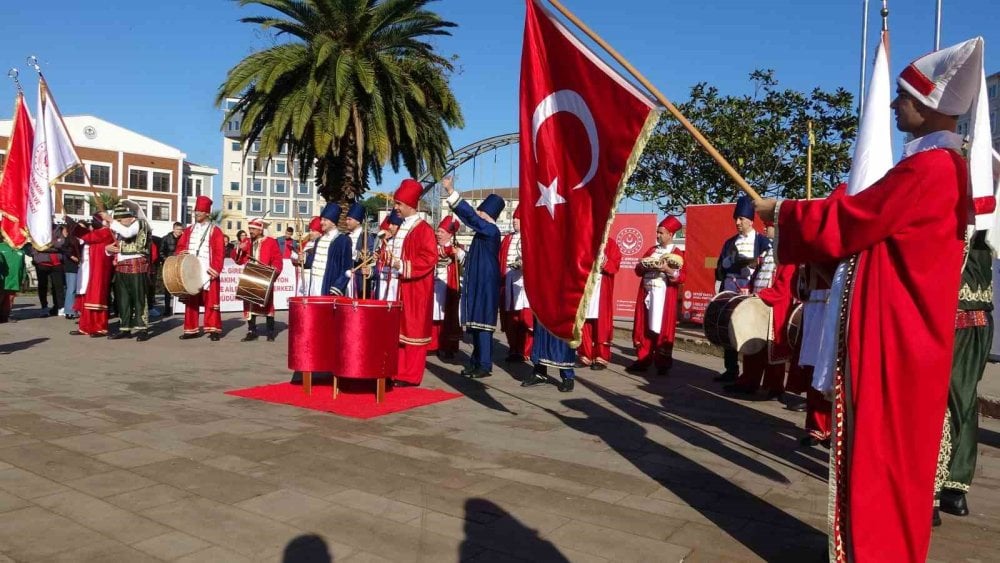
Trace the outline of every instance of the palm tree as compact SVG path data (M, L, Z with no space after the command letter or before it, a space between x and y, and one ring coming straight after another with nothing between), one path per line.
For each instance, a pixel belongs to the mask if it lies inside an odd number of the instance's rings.
M119 202L121 198L115 194L103 191L95 191L93 195L88 196L87 201L91 213L96 213L98 209L97 199L95 199L95 195L100 198L101 208L110 212Z
M461 111L447 80L454 66L427 42L433 36L451 35L448 29L456 25L423 8L432 0L239 0L241 5L257 4L278 11L281 16L246 17L241 20L276 32L276 38L285 41L246 57L230 70L219 90L216 103L221 105L228 97L241 99L228 113L226 120L242 114L241 134L247 147L260 140L258 163L278 154L283 142L299 162L303 180L314 163L319 193L329 201L356 201L367 190L369 176L379 183L386 163L397 173L401 163L413 177L426 170L439 177L450 149L448 127L463 127Z

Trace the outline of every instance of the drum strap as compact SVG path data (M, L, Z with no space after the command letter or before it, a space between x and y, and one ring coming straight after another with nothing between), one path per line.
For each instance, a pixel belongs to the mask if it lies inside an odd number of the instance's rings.
M200 251L209 233L215 226L210 224L208 228L203 232L201 239L198 244L195 254L196 258L200 253Z

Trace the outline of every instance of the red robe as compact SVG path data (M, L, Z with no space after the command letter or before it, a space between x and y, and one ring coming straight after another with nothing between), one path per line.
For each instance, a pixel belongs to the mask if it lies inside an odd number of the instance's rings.
M506 310L506 279L508 254L514 233L510 233L502 239L499 254L500 288L499 300L501 329L507 338L508 342L509 355L518 356L524 359L530 358L533 342L534 318L530 308L524 308L520 310Z
M762 379L764 388L771 393L780 393L784 391L785 365L792 357L792 350L787 337L787 324L791 313L795 284L797 280L797 265L776 264L770 286L757 290L756 295L771 308L771 338L766 349L751 355L743 355L743 371L735 385L754 391L760 387Z
M595 361L606 364L610 362L610 345L613 338L614 294L614 284L615 276L620 269L622 257L619 247L613 239L609 239L605 246L605 260L601 270L601 282L599 300L599 310L597 319L587 319L583 326L581 344L579 348L581 362L588 366Z
M108 326L108 300L113 270L113 256L108 255L105 250L107 246L116 242L116 237L109 227L104 227L90 231L79 225L73 234L87 245L89 274L87 287L82 300L82 307L78 329L81 333L89 335L106 335Z
M399 259L401 263L398 276L399 284L399 299L402 303L402 312L400 330L400 347L397 380L414 385L421 384L426 362L426 355L431 336L433 297L433 271L438 258L437 245L434 229L424 220L418 219L404 236Z
M456 250L461 248L454 242L446 247L438 246L438 261L447 261L447 289L443 320L433 322L432 329L432 338L428 351L458 352L459 343L462 337L462 329L459 318L460 284L458 257Z
M647 309L644 303L648 292L641 280L636 300L633 330L633 343L637 353L637 363L646 366L655 359L658 366L669 367L672 363L672 349L676 331L678 292L680 286L686 279L686 263L680 268L678 278L667 280L666 293L662 315L661 330L657 335L646 328L649 326ZM634 272L642 279L645 270L640 261L635 267ZM642 259L651 256L658 247L653 245L644 253ZM684 257L684 251L674 248L671 253Z
M185 305L184 328L184 333L197 333L199 329L199 310L203 305L205 309L204 320L205 332L221 332L222 327L220 306L221 300L221 287L220 274L223 268L225 253L225 246L224 235L219 227L212 225L210 229L207 242L209 253L209 261L208 272L212 277L207 288L203 289L199 294L181 298ZM175 254L180 254L188 250L193 226L189 226L184 230L175 247Z
M250 261L251 256L259 262L275 269L276 273L280 275L283 265L283 259L277 241L271 237L263 236L257 244L248 236L237 248L233 250L232 257L237 264L244 265ZM263 308L245 301L243 307L245 319L249 320L251 316L257 315L274 316L275 312L272 292Z
M778 207L777 254L782 263L840 260L858 253L847 313L845 370L838 370L835 382L835 430L831 456L834 502L831 559L866 561L925 561L929 548L934 481L951 368L955 310L963 257L963 239L968 215L966 162L954 151L934 148L905 158L873 186L854 196L812 201L785 201Z

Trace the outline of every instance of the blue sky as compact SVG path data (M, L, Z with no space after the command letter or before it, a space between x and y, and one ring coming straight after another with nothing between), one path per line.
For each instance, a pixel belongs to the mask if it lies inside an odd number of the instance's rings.
M33 90L34 81L24 62L27 55L37 55L64 114L93 114L184 150L192 161L221 167L221 112L212 103L227 70L247 54L271 44L255 27L237 20L254 12L229 0L172 0L165 2L126 0L28 2L6 0L0 3L0 68L20 67L26 87ZM773 68L781 85L799 89L844 87L856 94L859 80L861 0L717 0L710 2L655 0L564 0L565 4L627 57L671 99L684 100L691 85L703 80L717 86L725 93L739 94L749 91L748 74L756 68ZM459 25L452 36L435 41L441 53L458 55L460 70L452 82L465 116L466 128L452 132L452 144L456 148L485 137L516 130L518 78L524 7L523 0L441 0L430 7ZM944 0L942 42L945 46L979 34L986 38L986 72L1000 72L1000 3L995 0ZM890 2L891 62L893 73L933 47L935 0ZM517 175L505 151L459 170L459 188L510 183ZM871 0L870 43L877 41L880 1ZM0 117L9 118L11 103L2 102L4 95L13 98L13 87L0 91ZM387 170L381 191L392 190L402 176Z

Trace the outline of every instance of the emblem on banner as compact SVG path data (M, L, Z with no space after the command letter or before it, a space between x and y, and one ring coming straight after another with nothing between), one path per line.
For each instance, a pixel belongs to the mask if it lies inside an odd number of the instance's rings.
M632 227L628 227L621 230L616 237L616 241L623 256L633 256L641 252L643 248L643 234L637 229Z

